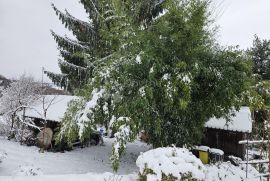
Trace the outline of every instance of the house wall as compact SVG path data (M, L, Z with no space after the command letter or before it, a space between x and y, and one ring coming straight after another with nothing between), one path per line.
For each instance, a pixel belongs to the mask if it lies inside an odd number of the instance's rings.
M220 149L224 151L225 155L233 155L239 157L243 159L246 151L245 149L245 145L240 145L238 142L241 140L246 140L248 135L247 133L237 132L225 130L216 129L210 128L206 128L205 136L202 142L202 144L208 146L212 148L216 148Z

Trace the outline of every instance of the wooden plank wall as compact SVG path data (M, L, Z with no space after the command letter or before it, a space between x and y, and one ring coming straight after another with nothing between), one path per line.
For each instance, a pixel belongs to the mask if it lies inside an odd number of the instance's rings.
M210 147L211 148L217 148L223 150L225 153L225 155L233 155L242 158L244 158L245 152L245 145L241 145L238 143L240 140L244 140L247 139L247 133L237 132L225 130L209 128L206 128L205 135L204 139L203 137L202 145L205 145Z

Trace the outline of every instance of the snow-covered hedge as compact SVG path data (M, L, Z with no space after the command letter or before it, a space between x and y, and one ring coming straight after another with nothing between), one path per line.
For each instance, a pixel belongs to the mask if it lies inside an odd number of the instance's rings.
M207 171L205 180L208 181L229 181L246 180L246 165L235 166L229 162L225 162L221 163L208 165L206 165ZM259 177L255 177L259 175L259 172L251 165L249 165L248 168L248 178L250 178L249 180L255 181L259 181L260 179Z
M136 163L140 170L139 176L139 180L144 181L160 181L171 180L169 181L176 180L204 180L205 178L206 169L205 168L201 161L197 158L188 150L184 148L168 147L166 148L159 148L148 151L139 156Z

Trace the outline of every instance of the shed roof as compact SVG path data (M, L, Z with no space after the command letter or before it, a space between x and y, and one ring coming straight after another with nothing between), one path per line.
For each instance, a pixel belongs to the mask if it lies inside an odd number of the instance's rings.
M44 102L45 108L48 107L47 113L46 116L47 120L58 122L61 122L61 120L63 117L65 112L66 112L68 105L69 102L74 99L79 98L75 96L61 95L45 95L44 99L45 101ZM26 117L37 118L44 119L43 114L44 114L43 103L43 98L41 98L33 103L30 107L33 107L31 108L27 108L25 114Z
M226 119L222 118L216 119L218 118L211 118L207 123L206 121L205 127L218 129L234 131L239 132L243 132L250 133L252 130L252 123L251 112L249 108L247 107L241 107L239 111L235 111L235 116L233 116L231 117L231 121L227 122Z

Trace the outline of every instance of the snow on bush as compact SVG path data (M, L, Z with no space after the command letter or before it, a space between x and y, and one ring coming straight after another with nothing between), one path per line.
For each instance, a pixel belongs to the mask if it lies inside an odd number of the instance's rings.
M5 151L0 151L0 163L6 158L7 154L8 153L3 152Z
M92 93L92 99L88 102L86 104L83 110L78 113L76 118L78 127L79 129L79 137L82 138L83 134L84 133L87 126L89 126L90 123L93 124L95 117L94 119L93 112L94 108L97 106L98 102L99 99L101 98L105 91L104 89L99 90L95 89L94 89Z
M139 176L140 180L155 181L161 181L166 179L175 180L190 180L188 179L197 180L204 180L206 170L204 166L201 161L197 158L188 150L184 148L169 147L165 148L159 148L148 151L139 156L136 163L140 170Z
M221 163L212 165L206 165L207 171L205 180L208 181L228 181L245 180L246 178L246 165L235 166L229 162L225 162ZM259 173L255 168L250 165L248 167L248 176L249 180L255 181L259 181L261 179L255 177L260 174Z
M123 124L123 122L129 122L130 120L130 118L126 117L121 117L117 119L117 121L113 124L122 123L121 127L120 125L118 129L118 130L119 131L114 134L115 138L115 142L114 142L112 150L112 154L111 158L110 158L112 162L113 168L116 171L118 169L119 165L119 159L121 155L126 147L126 145L130 140L131 142L131 135L132 133L129 125L125 123Z
M19 166L18 170L15 173L16 176L36 176L43 175L43 173L40 168L37 168L33 166L29 165L25 165L23 166Z

